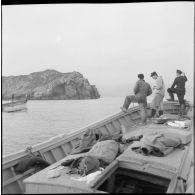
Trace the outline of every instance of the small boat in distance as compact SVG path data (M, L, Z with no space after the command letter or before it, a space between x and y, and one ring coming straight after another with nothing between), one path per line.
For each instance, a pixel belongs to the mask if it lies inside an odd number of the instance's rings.
M20 100L14 101L14 97L12 94L12 102L4 103L2 106L2 111L5 112L14 112L24 110L28 109L26 107L27 100L28 102L27 95L26 98L24 100Z

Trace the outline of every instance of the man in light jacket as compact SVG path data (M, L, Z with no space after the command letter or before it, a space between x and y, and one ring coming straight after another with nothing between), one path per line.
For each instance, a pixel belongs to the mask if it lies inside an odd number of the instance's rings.
M154 117L156 113L157 110L159 110L159 115L160 117L163 113L163 99L165 95L165 87L164 82L162 78L162 76L157 76L159 75L155 72L153 72L152 71L151 76L155 81L153 87L152 86L154 97L153 95L153 99L150 106L151 106L152 110L151 113L151 117Z
M144 75L142 74L138 74L138 76L139 80L136 83L134 89L134 94L136 95L132 95L126 96L123 106L121 108L122 111L125 112L126 112L128 108L131 103L131 102L135 102L139 104L141 117L142 121L142 123L146 123L146 119L147 113L146 115L147 100L147 96L151 95L152 94L152 90L150 86L144 79Z

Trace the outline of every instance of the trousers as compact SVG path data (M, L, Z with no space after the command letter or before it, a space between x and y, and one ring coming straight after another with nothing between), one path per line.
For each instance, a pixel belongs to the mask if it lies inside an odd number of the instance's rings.
M174 100L174 93L176 93L180 104L185 104L184 98L185 92L182 93L182 92L175 88L168 88L167 90L168 94L169 92L170 98Z
M131 102L138 103L140 108L140 114L142 122L145 123L147 119L147 115L146 110L147 106L147 102L145 99L145 101L143 100L142 102L139 100L138 99L135 95L128 95L130 96L126 96L123 106L124 108L128 109L128 108L131 103Z
M152 101L150 104L150 107L153 109L158 110L156 109L163 110L163 100L164 96L160 94L157 93L156 95L155 93Z

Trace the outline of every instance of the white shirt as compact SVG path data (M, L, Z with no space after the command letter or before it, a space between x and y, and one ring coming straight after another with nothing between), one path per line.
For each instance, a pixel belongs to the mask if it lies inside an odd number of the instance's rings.
M154 82L153 88L153 92L156 94L162 94L160 95L165 96L165 87L164 82L162 78L162 76L158 76L156 80Z

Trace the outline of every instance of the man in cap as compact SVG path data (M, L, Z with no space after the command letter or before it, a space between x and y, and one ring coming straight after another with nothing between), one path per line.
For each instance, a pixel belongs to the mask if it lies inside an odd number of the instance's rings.
M139 80L136 83L134 87L134 94L136 95L132 95L126 96L123 106L121 109L123 112L127 112L127 110L132 101L133 102L139 103L140 109L141 118L143 123L146 123L146 119L147 113L146 115L147 100L147 96L148 96L152 94L152 90L150 86L144 79L144 75L142 74L138 74L138 76Z
M154 117L156 113L157 110L159 110L159 116L163 114L163 99L165 95L165 87L164 82L162 78L162 76L157 76L159 75L155 72L153 72L152 71L151 76L155 81L153 87L152 86L154 97L153 95L153 99L150 105L152 109L151 112L151 117Z
M174 81L171 87L167 89L168 93L169 93L170 99L166 99L169 101L174 101L174 93L176 93L180 104L180 115L183 115L184 114L185 106L184 96L185 94L185 83L187 80L187 76L186 78L185 73L180 70L176 70L176 76L177 76Z

